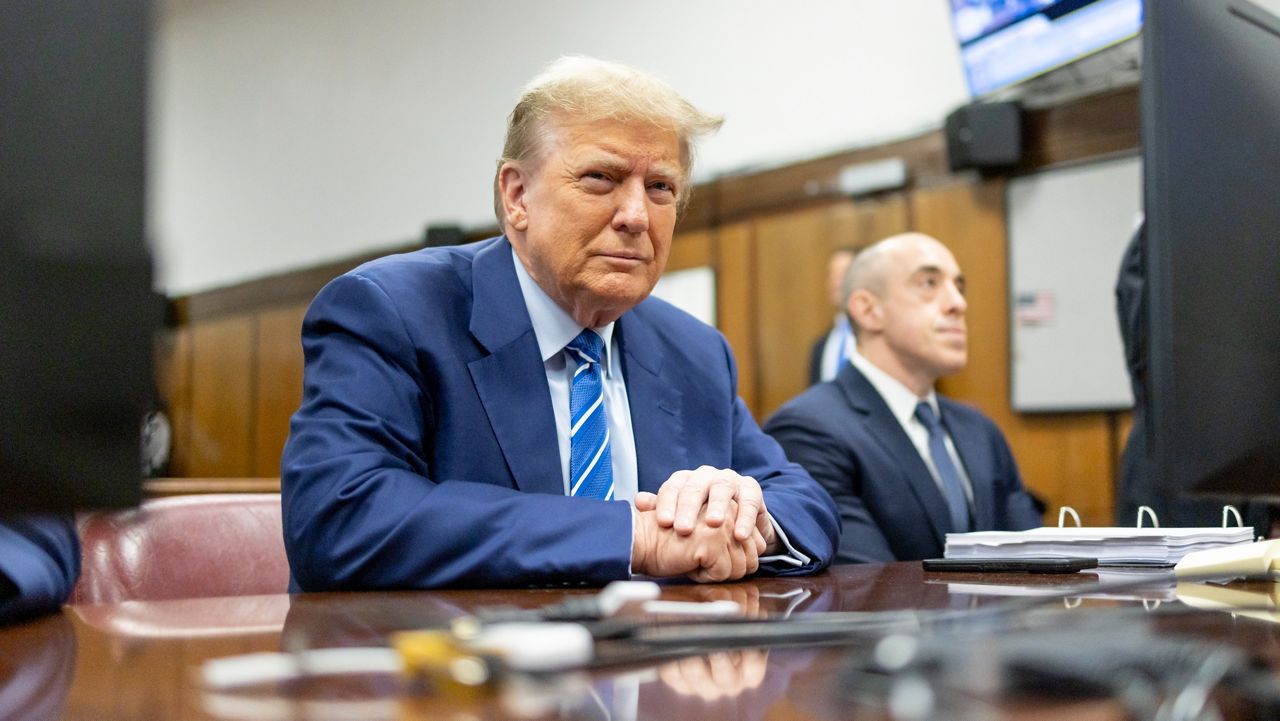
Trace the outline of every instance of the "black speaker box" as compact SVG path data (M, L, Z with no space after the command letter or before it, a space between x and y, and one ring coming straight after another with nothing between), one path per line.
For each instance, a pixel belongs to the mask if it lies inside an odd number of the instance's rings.
M1022 110L1017 102L997 102L993 103L976 103L960 107L946 117L944 126L949 168L953 171L975 168L984 170L1006 168L1017 165L1022 157Z

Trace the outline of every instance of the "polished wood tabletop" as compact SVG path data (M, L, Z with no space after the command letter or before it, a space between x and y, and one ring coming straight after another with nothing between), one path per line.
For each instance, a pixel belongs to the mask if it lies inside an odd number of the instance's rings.
M1272 622L1270 584L1234 584L1230 589L1177 587L1168 574L1139 575L1140 587L1108 574L1042 575L925 573L918 563L837 567L807 579L759 579L724 585L663 584L663 599L687 601L734 600L749 618L784 621L809 634L804 643L760 646L746 639L712 651L698 645L698 633L723 631L724 625L681 628L689 643L674 646L659 618L635 626L641 639L669 639L664 646L624 639L597 643L601 665L546 677L504 675L482 688L462 689L381 673L317 677L233 688L208 688L199 673L205 661L248 653L387 645L390 633L442 627L481 608L500 605L532 609L598 589L546 589L281 595L71 606L56 614L0 630L0 719L538 719L1117 719L1142 718L1162 705L1183 714L1163 718L1267 718L1268 707L1257 699L1278 687L1273 669L1280 668L1280 627ZM1205 610L1223 605L1222 591L1257 607L1251 611ZM744 637L758 627L739 623Z

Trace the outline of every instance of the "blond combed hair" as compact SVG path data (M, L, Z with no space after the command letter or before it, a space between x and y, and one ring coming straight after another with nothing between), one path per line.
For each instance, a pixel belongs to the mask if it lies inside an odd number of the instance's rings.
M542 149L548 128L558 123L585 122L612 119L650 124L674 131L678 137L683 178L677 208L683 210L690 196L687 180L692 172L693 142L697 137L714 132L723 124L723 118L701 112L664 82L651 75L627 66L584 56L564 56L555 61L527 84L509 118L503 153L498 162L498 174L504 164L533 160ZM500 228L505 228L505 216L497 173L494 188L495 211Z

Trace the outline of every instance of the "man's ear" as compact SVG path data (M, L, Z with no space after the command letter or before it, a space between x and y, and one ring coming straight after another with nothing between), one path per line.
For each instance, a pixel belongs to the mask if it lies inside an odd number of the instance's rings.
M528 177L524 170L512 162L506 162L500 168L498 178L500 197L502 201L507 228L518 231L524 231L528 225L527 201Z
M859 329L874 332L882 332L884 325L884 318L883 307L878 297L864 289L859 289L850 294L846 307L847 311L853 322Z

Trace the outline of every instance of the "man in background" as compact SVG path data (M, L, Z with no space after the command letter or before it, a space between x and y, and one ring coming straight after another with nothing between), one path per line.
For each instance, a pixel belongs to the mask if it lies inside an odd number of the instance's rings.
M728 344L716 330L649 294L666 265L678 210L688 198L693 137L716 129L721 121L699 111L659 80L632 69L587 58L562 58L530 83L511 115L495 182L495 210L505 235L469 245L428 249L373 261L331 282L315 299L304 321L305 393L281 461L285 542L296 587L308 590L598 584L639 574L724 582L756 572L799 575L826 567L834 553L839 530L831 498L756 425L736 391L736 367Z
M848 363L854 352L855 345L851 327L844 306L842 283L847 270L857 254L857 248L850 246L841 246L832 252L827 262L827 281L828 297L835 312L832 329L816 341L811 352L809 380L810 385L834 379L838 371Z
M986 530L1021 530L1039 526L1042 520L1024 486L1007 443L995 424L978 411L940 396L934 387L938 379L963 369L968 359L964 278L951 252L937 240L917 232L890 237L862 251L849 267L844 284L845 305L856 337L856 354L832 383L819 384L784 405L764 426L781 443L789 458L803 465L835 498L844 527L837 562L878 562L942 557L946 533Z
M1145 222L1140 219L1124 251L1115 287L1116 310L1134 402L1131 428L1119 463L1115 503L1115 523L1119 526L1136 526L1139 507L1151 507L1160 525L1168 527L1213 527L1221 524L1223 503L1217 500L1173 493L1154 477L1149 441L1147 381L1149 359L1146 290L1146 247ZM1258 535L1266 535L1270 529L1266 504L1238 502L1234 503Z

